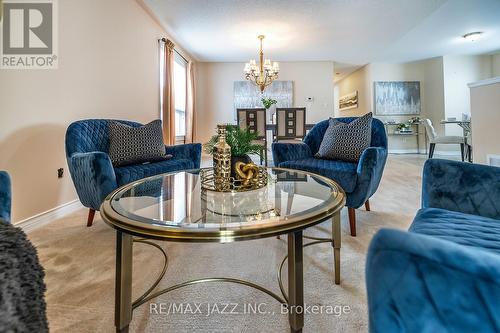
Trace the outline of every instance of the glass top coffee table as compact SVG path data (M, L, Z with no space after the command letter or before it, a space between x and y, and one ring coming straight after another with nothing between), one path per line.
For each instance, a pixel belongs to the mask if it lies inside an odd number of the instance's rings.
M127 332L132 316L133 309L164 293L193 284L205 282L221 282L236 283L261 290L288 307L289 320L292 331L299 332L303 326L303 266L302 247L324 242L331 242L334 252L335 283L340 284L340 211L345 204L345 193L336 183L325 177L296 170L268 168L269 183L263 188L241 192L220 192L204 189L201 184L201 169L169 173L140 180L121 187L110 194L103 203L100 211L104 221L117 230L116 252L115 325L118 332ZM277 276L282 296L251 282L229 277L209 277L185 282L159 291L154 291L167 270L167 255L161 246L151 240L183 242L217 242L224 243L283 235L288 234L288 254L281 263ZM132 302L132 254L133 242L141 242L155 247L162 252L165 260L163 269L160 275L146 292L136 300ZM303 230L332 218L332 238L303 237ZM288 258L288 293L281 280L281 271ZM313 239L310 243L304 244L303 238Z

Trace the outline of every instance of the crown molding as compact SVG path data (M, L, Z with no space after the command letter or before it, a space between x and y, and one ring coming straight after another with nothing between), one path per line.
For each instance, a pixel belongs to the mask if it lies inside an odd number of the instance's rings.
M498 83L500 83L500 76L498 77L496 77L483 80L471 83L468 84L469 88L473 88L483 86L490 85Z

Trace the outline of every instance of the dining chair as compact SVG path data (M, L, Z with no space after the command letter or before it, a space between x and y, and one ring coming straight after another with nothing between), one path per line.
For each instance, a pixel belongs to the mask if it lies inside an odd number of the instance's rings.
M436 144L459 144L461 152L461 158L463 162L465 158L465 142L464 137L460 136L441 136L437 135L436 131L430 119L424 119L424 124L426 131L427 136L429 140L430 145L429 150L429 158L432 158L433 156Z
M274 141L290 141L288 142L302 141L306 133L306 128L305 124L306 118L306 108L302 107L290 107L288 108L277 108L276 113L276 132L275 136Z
M468 132L466 137L465 144L465 148L466 158L471 164L473 161L473 145L471 132Z
M254 143L262 146L263 154L260 154L260 164L263 164L262 155L264 155L264 164L266 167L268 162L267 151L266 121L266 108L237 108L237 122L238 126L242 129L248 129L252 133L256 133L257 137Z

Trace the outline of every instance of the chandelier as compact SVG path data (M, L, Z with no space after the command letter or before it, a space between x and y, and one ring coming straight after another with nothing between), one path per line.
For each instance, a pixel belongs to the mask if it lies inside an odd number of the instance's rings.
M262 46L262 42L265 37L264 35L259 35L258 37L260 41L260 53L259 62L258 66L254 58L250 62L246 63L244 68L245 78L253 83L259 87L261 93L263 93L266 87L278 78L279 68L279 64L275 62L271 64L271 59L264 59L263 51Z

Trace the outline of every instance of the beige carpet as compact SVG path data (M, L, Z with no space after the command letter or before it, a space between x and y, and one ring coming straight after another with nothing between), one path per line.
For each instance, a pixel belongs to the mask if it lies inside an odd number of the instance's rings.
M348 306L350 310L340 315L330 314L306 314L304 332L367 332L367 312L364 270L366 253L371 237L382 227L407 229L420 204L421 172L424 158L415 155L405 156L390 155L379 191L370 199L372 212L357 210L357 238L349 236L346 210L342 212L341 284L337 286L333 282L331 245L326 244L316 245L305 249L304 257L305 302L310 305ZM41 262L46 271L48 317L51 332L113 332L115 236L114 231L97 216L94 226L90 228L85 227L86 210L81 211L30 232L29 237L38 249ZM272 297L248 287L224 283L214 283L186 287L162 296L155 300L152 305L145 304L135 311L131 327L131 332L289 332L286 315L280 313L281 307ZM162 243L170 258L169 270L160 286L164 287L187 280L207 276L229 276L251 280L279 293L276 277L277 266L286 252L286 242L271 238L227 244L190 244ZM156 249L139 244L134 249L134 294L138 295L155 279L161 261ZM236 312L243 312L245 304L260 304L264 314L214 313L207 316L207 306L216 307L221 311L225 304L232 304L223 312L228 312L237 303ZM172 303L195 309L195 304L202 303L202 314L165 314ZM330 223L326 222L305 233L326 236L330 233ZM150 307L162 309L163 314L150 311Z

